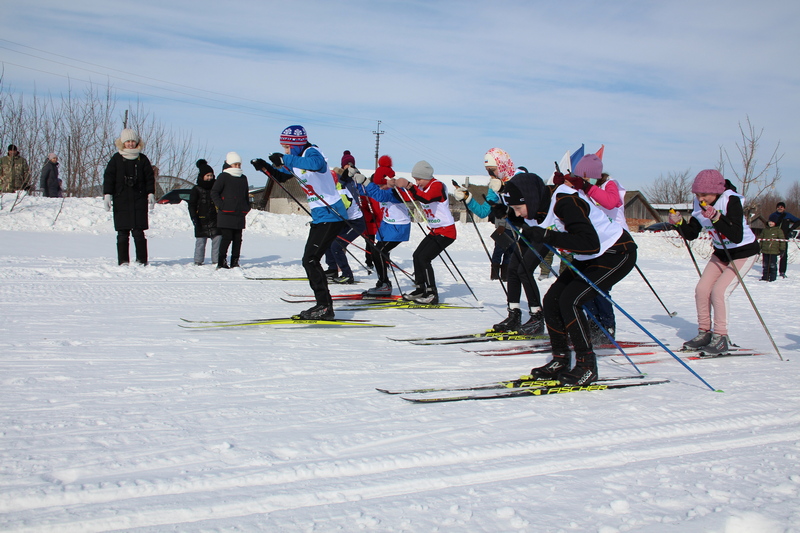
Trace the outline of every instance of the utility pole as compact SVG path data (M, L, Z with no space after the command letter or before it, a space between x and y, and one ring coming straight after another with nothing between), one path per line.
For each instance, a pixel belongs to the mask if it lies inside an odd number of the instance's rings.
M128 115L128 110L125 110L123 125L123 129L127 129Z
M376 135L375 163L375 169L379 168L378 167L379 151L380 136L386 132L380 130L380 126L381 122L379 119L377 122L377 130L372 133Z

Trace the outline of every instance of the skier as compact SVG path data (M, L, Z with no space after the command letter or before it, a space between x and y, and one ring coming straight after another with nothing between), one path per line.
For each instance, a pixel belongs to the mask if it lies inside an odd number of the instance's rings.
M411 222L406 202L412 199L407 193L395 190L394 172L390 156L384 155L379 158L379 165L366 188L366 192L371 201L378 202L379 207L376 214L380 217L376 235L377 243L368 245L378 279L375 287L369 289L363 293L366 297L389 296L392 292L392 284L388 275L391 264L390 252L400 244L409 240Z
M508 317L499 323L492 326L492 330L499 332L516 331L527 334L541 334L544 330L544 319L541 308L541 298L539 289L533 277L533 273L541 259L526 246L520 246L514 233L507 228L506 221L507 209L496 209L495 233L491 236L501 248L511 247L512 252L507 271L507 301ZM481 218L487 217L492 211L494 206L506 208L500 195L504 183L516 175L520 176L520 180L542 180L538 175L526 172L517 173L510 157L506 152L498 148L492 148L485 154L484 165L490 177L489 188L485 203L479 204L465 188L457 188L453 196L458 200L465 200L468 209ZM520 301L523 288L528 302L529 319L523 324L521 321L522 313ZM542 196L549 198L549 194L545 191ZM544 247L540 246L540 253L544 251ZM535 211L539 211L538 204Z
M317 146L310 143L305 129L299 125L292 125L283 130L279 140L285 154L273 153L268 157L272 165L267 164L263 159L256 159L251 162L257 170L266 172L277 181L284 183L293 177L297 179L306 194L312 220L302 259L302 263L305 270L317 304L296 316L303 319L332 320L335 315L325 273L320 261L332 242L341 231L347 218L346 210L335 184L324 155Z
M584 179L583 189L588 198L612 220L616 222L626 230L629 230L626 219L624 207L625 189L606 172L596 173L597 169L602 169L602 162L596 154L589 154L581 158L573 173ZM613 339L615 335L616 326L613 306L605 297L599 296L585 306ZM595 344L608 341L605 335L592 320L590 326ZM588 175L584 169L590 169L596 172L592 175ZM590 165L590 161L594 163Z
M155 207L155 176L153 168L149 160L142 152L144 145L136 132L130 129L123 129L119 138L114 141L117 151L111 158L105 170L103 183L104 205L107 211L113 210L114 227L117 232L117 243L118 265L129 264L129 248L131 235L133 236L137 264L146 265L148 261L147 242L144 231L149 228L148 211Z
M633 269L636 261L636 245L627 231L611 220L598 208L589 202L583 191L583 178L570 174L554 191L544 220L537 225L532 213L539 206L545 187L541 180L526 180L520 176L513 177L506 185L506 200L518 216L524 218L523 235L532 244L545 243L553 247L574 252L573 266L603 291L607 291ZM598 295L597 291L570 268L559 275L544 297L544 315L551 342L553 358L544 365L530 370L534 379L557 379L566 385L586 385L598 379L596 356L592 347L590 332L582 306ZM570 340L575 351L576 365L570 370ZM597 161L591 160L586 164L597 165Z
M204 264L207 240L211 239L211 259L214 264L218 264L220 244L223 237L217 227L217 210L211 195L211 191L216 181L214 171L205 159L200 159L195 163L198 169L197 184L192 188L188 202L188 210L194 227L195 239L194 264L199 266Z
M434 178L434 171L430 164L424 160L416 163L412 169L411 176L416 180L416 185L411 184L406 178L396 179L396 186L408 192L412 199L419 202L426 218L429 232L420 243L413 254L414 274L416 287L414 291L402 295L404 300L427 304L437 304L439 301L432 261L456 240L456 229L453 217L449 207L449 199L446 186L440 181Z
M363 184L366 179L355 166L355 160L349 151L345 151L342 161L343 167L334 169L343 200L346 204L348 221L330 247L330 251L337 269L342 274L332 279L333 283L344 284L355 284L353 273L348 261L346 250L348 245L365 232L366 224L360 204L362 195L365 191Z
M222 172L217 178L211 189L210 195L217 209L217 227L221 235L220 246L217 263L217 269L238 268L239 264L243 231L246 226L246 215L251 209L249 201L249 188L248 181L241 168L241 158L237 152L229 152L226 157ZM231 247L231 263L227 263L227 254L229 246Z
M730 189L726 189L724 177L716 169L708 169L698 172L691 189L695 196L691 218L686 223L679 212L670 213L668 220L686 240L695 240L702 231L708 231L712 238L714 251L695 289L695 299L698 321L698 335L683 344L683 351L701 351L711 355L727 353L731 344L728 334L728 298L739 283L736 269L742 278L753 265L761 250L754 234L748 225L743 209L744 197Z

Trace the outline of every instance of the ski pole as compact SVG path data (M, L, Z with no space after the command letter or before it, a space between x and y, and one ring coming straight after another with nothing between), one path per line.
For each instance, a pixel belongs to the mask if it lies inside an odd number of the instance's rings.
M736 275L738 280L742 287L753 308L755 313L768 337L772 345L782 362L784 360L779 350L758 309L748 289L745 284L737 266L733 260L731 255L727 247L724 242L724 236L717 231L713 230L718 234L720 243L725 252L726 256ZM700 205L705 213L706 208L706 203L701 201Z
M280 181L276 179L268 172L261 169L260 170L265 174L281 187L281 188L307 215L311 216L310 211L293 195L288 190ZM344 248L345 252L349 254L356 262L370 274L371 274L371 270L364 265L346 248ZM329 208L341 218L342 218L324 199L320 198ZM337 235L339 239L349 244L353 244L342 237ZM343 219L348 225L352 226L348 221Z
M673 227L678 233L682 239L687 249L697 271L699 277L702 277L702 275L697 262L692 251L687 239L677 227ZM673 214L676 212L675 209L670 209L670 213Z
M585 305L582 307L585 312L593 321L600 329L603 333L622 354L631 364L638 374L642 374L641 370L635 364L615 339L599 321L588 309Z
M607 300L661 347L704 384L713 391L719 391L715 389L656 337L611 298L610 295L601 289L584 274L553 247L548 244L543 243L545 247L551 251L557 256L574 272L603 297ZM518 228L515 227L511 221L508 221L509 225L519 234L521 240L536 253L539 254Z
M467 218L471 221L475 229L481 243L491 263L491 255L480 232L474 217L472 213L467 206L466 200L461 200L462 203L465 209L467 214ZM508 292L506 288L505 284L502 279L498 279L505 294L508 296ZM455 187L460 188L460 186L457 181L453 178L452 183Z
M667 308L650 283L644 274L641 270L638 265L634 265L637 271L655 296L663 307L670 317L673 317L677 315L677 311L675 312L670 312Z

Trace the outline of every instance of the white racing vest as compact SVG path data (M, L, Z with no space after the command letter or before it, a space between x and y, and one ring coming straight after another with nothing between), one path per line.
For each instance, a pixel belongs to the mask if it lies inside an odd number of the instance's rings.
M332 206L340 200L339 191L326 165L325 169L320 172L296 168L293 168L293 172L307 196L307 200L309 205L312 209L320 207L324 208L327 207L326 203ZM324 154L316 147L310 147L302 153L304 154L309 149L315 149L325 158Z
M426 203L422 201L418 201L423 211L427 221L427 225L432 229L446 227L454 224L454 219L449 207L449 198L446 186L442 183L444 196L445 200ZM429 189L434 182L432 179L428 185ZM424 193L428 189L423 189Z
M609 177L600 187L603 191L609 181L614 181L618 189L622 205L612 209L607 209L590 198L590 201L598 208L605 213L606 213L609 218L619 224L623 229L627 230L629 229L625 215L624 209L625 205L625 196L626 190L622 187L620 183Z
M590 206L589 218L597 233L600 241L600 249L598 253L589 255L581 254L575 254L574 259L583 261L596 258L604 254L609 248L615 244L623 232L623 227L611 220L607 214L596 206L582 191L577 191L566 185L562 184L553 192L547 215L542 223L538 224L540 227L565 233L565 227L563 223L553 211L559 194L576 194Z
M692 216L697 219L705 231L708 231L712 238L713 246L718 249L723 249L722 243L724 242L726 248L730 249L740 247L754 242L756 238L749 226L745 217L742 218L743 232L743 240L739 243L734 243L726 237L722 236L713 226L711 220L704 216L704 212L696 197L693 204ZM713 207L722 214L726 214L728 201L731 196L736 196L740 198L742 205L744 205L744 197L741 195L730 190L725 190L718 198Z
M410 224L411 221L409 215L408 209L404 203L384 202L380 202L379 201L382 215L382 219L381 223L386 223L394 225L399 225Z

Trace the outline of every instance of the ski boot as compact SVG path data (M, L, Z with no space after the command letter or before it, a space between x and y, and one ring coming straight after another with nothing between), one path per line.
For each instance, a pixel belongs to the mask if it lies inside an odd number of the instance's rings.
M347 276L342 275L344 276L337 277L332 279L332 282L338 284L354 284L355 282L353 275Z
M521 308L508 308L508 317L499 323L492 326L492 331L497 332L501 332L518 331L521 326Z
M727 335L713 334L708 344L697 349L704 354L710 356L716 356L730 353L730 347L732 344Z
M535 380L550 380L559 379L559 374L569 368L570 362L570 356L566 353L553 353L553 358L544 365L539 367L532 368L530 372L531 378Z
M582 386L589 385L598 380L598 372L596 360L596 355L591 351L581 354L576 354L576 365L572 370L559 373L558 378L564 386Z
M528 321L520 326L519 325L518 331L523 334L530 335L542 335L545 330L545 323L541 309L536 311L531 313Z
M329 303L318 304L306 310L302 311L297 315L296 315L291 318L297 318L305 320L333 320L335 316L333 306Z
M681 351L697 351L701 348L709 344L711 340L712 336L712 332L700 329L698 331L698 335L692 339L688 341L684 342Z
M392 292L392 286L390 282L381 282L379 281L376 286L367 290L362 293L362 297L371 298L382 296L390 296Z
M419 287L410 293L403 294L403 300L410 301L422 304L438 304L438 295L431 289L423 287Z

